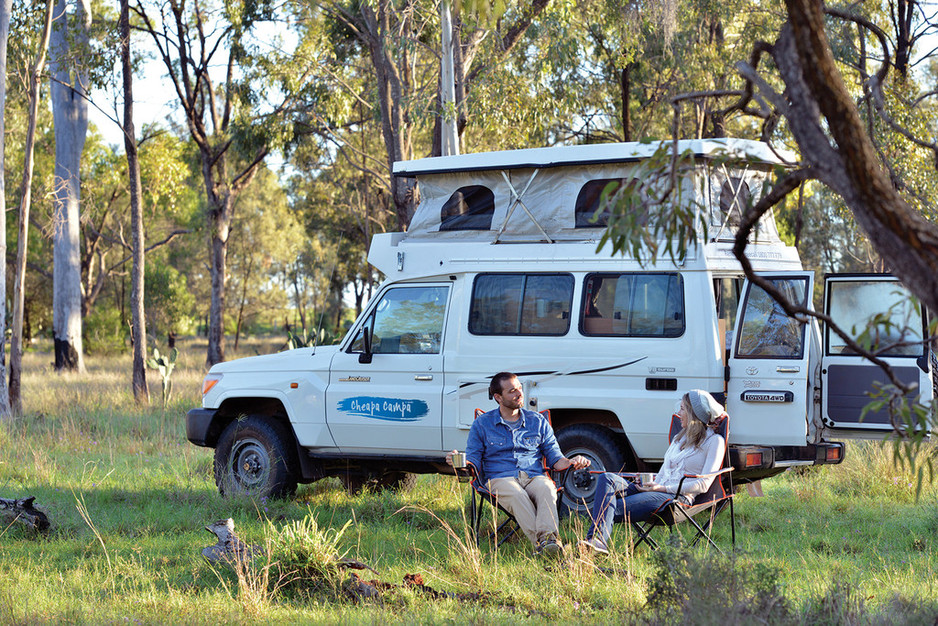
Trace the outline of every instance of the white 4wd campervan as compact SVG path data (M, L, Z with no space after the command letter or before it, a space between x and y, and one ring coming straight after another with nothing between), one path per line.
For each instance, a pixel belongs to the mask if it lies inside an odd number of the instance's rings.
M445 451L464 448L476 408L492 408L486 393L490 377L503 369L519 374L531 408L549 411L563 453L587 455L595 468L653 469L663 458L672 411L683 392L701 387L725 403L731 419L730 446L737 483L758 480L793 466L841 462L845 448L829 436L881 436L891 428L886 412L861 414L876 381L886 380L880 369L848 351L837 337L786 316L765 292L746 281L731 248L741 206L760 194L768 170L780 162L764 143L736 140L680 141L679 151L693 154L693 165L679 177L680 198L696 211L696 240L679 259L669 254L627 256L596 248L605 230L604 195L624 186L641 189L646 164L659 145L631 143L535 149L431 158L395 164L394 175L416 179L421 200L408 232L376 235L368 259L387 278L340 344L299 349L217 364L204 379L202 406L187 413L187 437L192 443L215 448L215 477L222 493L282 494L326 476L340 476L350 488L370 480L386 486L403 484L415 473L446 472ZM901 319L905 342L884 355L904 381L917 383L926 403L932 397L927 352L921 344L925 320L897 281L881 274L831 277L826 294L826 310L848 328L861 328L873 312L888 312ZM754 268L796 303L812 304L813 274L803 270L797 251L780 240L771 214L763 218L746 250ZM593 484L588 472L570 475L566 495L581 502L591 500Z

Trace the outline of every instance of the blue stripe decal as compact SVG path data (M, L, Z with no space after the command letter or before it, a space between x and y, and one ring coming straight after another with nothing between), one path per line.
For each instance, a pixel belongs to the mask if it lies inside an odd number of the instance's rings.
M413 399L388 398L364 396L358 396L341 400L337 404L337 410L350 415L387 421L410 422L419 420L428 414L429 410L427 403L423 400Z

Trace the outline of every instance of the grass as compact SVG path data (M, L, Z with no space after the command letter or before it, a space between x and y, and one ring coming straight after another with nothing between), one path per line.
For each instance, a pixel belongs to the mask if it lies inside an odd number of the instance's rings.
M87 375L55 375L50 352L35 350L27 353L23 380L25 416L0 425L0 498L33 496L54 524L50 534L37 538L19 527L0 528L0 623L318 623L513 623L517 621L664 623L932 623L938 615L938 489L927 483L917 501L913 474L893 465L891 449L851 442L844 465L793 471L765 482L765 498L737 497L737 553L728 557L677 545L652 554L643 547L630 554L627 527L616 527L613 556L595 561L572 557L552 564L533 558L525 542L513 542L496 551L469 542L463 511L467 487L446 476L422 476L414 492L346 494L334 478L301 487L295 499L270 501L220 498L211 479L212 451L189 445L184 436L184 412L197 404L205 344L190 341L182 345L174 377L175 396L164 411L159 407L158 382L151 371L152 408L136 409L130 395L129 357L87 358ZM242 539L263 549L250 563L209 565L200 552L215 541L204 525L231 516ZM349 572L338 564L342 557L365 563L379 572L357 571L361 577L394 584L374 599L362 599L349 589ZM582 517L563 521L564 538L573 542L586 531ZM277 341L242 341L242 356L275 349ZM444 598L401 584L406 574L417 574ZM728 529L719 535L728 544Z

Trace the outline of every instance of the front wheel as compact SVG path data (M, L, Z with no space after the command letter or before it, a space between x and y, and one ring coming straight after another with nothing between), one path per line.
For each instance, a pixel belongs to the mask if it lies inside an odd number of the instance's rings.
M562 508L570 512L588 513L593 500L598 472L608 471L617 472L635 470L635 462L620 442L620 437L610 430L601 426L589 424L578 424L563 429L557 432L556 436L558 444L566 457L571 458L577 455L585 457L591 461L591 466L586 470L577 470L568 472L564 485L562 500Z
M252 415L233 421L224 431L215 450L214 470L216 484L221 495L247 495L253 497L279 497L289 495L296 491L297 483L293 470L294 464L288 437L281 425L267 417Z

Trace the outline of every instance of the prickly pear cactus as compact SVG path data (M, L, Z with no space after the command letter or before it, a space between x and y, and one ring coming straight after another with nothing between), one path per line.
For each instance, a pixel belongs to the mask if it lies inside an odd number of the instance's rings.
M153 356L147 359L147 365L152 369L157 369L161 377L162 389L162 404L164 408L169 400L172 392L172 384L171 377L178 355L178 349L172 348L168 354L161 355L158 348L153 347Z

